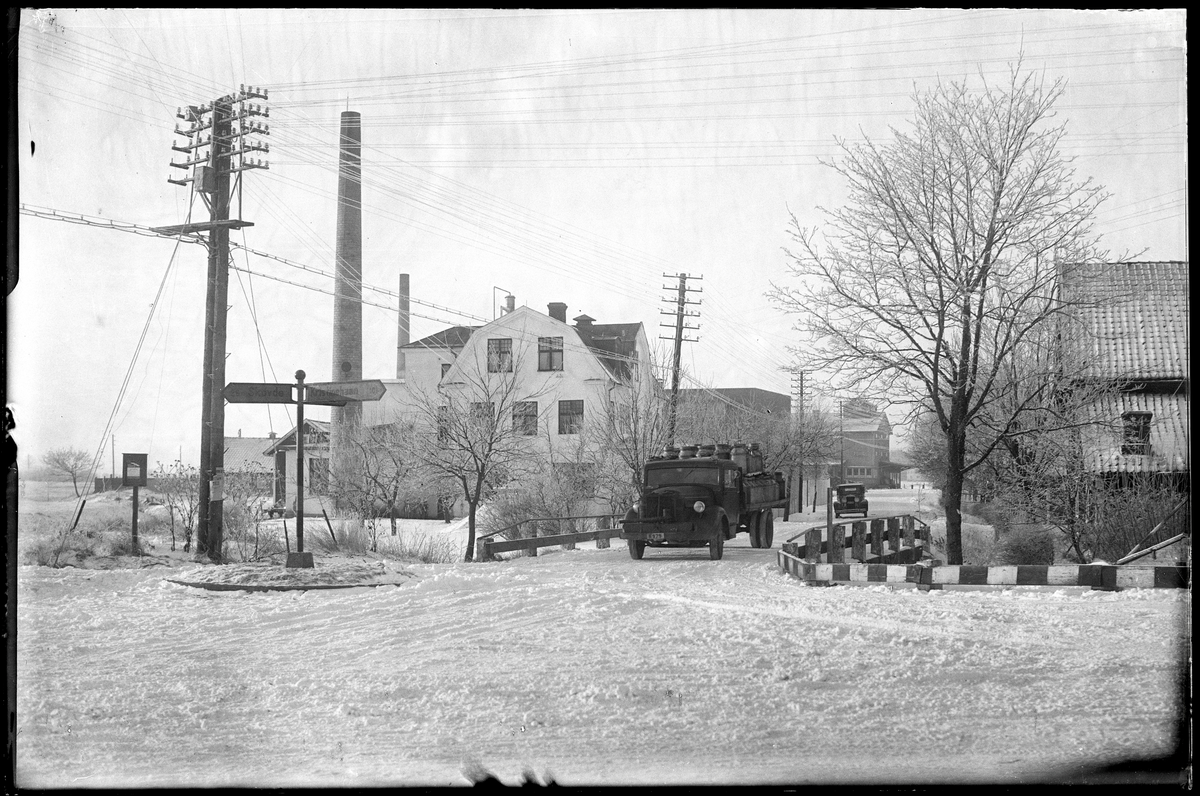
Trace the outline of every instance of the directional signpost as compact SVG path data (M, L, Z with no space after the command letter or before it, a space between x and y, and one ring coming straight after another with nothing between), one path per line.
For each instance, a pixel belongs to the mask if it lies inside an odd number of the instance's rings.
M288 554L286 567L291 568L313 568L312 554L303 551L304 486L304 404L327 406L344 406L350 402L377 401L385 394L386 388L381 380L304 384L305 371L297 370L295 385L278 383L230 383L223 389L223 397L230 403L283 403L297 405L296 522L297 552Z

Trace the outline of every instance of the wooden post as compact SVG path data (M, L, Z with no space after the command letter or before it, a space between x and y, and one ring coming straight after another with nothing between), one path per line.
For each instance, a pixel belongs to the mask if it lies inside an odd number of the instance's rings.
M902 518L903 530L903 546L911 548L915 547L915 525L914 518L910 515L906 515Z
M882 556L884 552L884 536L885 520L880 518L870 520L871 546L871 550L872 556Z
M845 526L841 524L835 524L832 529L832 534L828 537L827 560L828 563L845 563Z
M138 520L139 488L137 484L133 484L132 489L132 555L140 555L138 536Z
M855 521L852 526L852 548L851 557L860 563L866 560L866 535L867 525L866 521Z
M537 538L539 529L539 524L536 522L531 522L531 529L530 538ZM529 547L528 554L529 557L537 557L538 555L536 546ZM520 538L520 534L518 531L518 538Z
M821 552L822 530L820 527L807 530L805 535L806 551L805 560L819 563L821 559Z
M606 530L611 528L612 517L605 516L599 518L597 521L598 528L602 530ZM596 545L597 549L610 549L610 538L605 537L596 539Z
M889 552L894 552L900 549L900 522L899 517L888 517L886 520Z

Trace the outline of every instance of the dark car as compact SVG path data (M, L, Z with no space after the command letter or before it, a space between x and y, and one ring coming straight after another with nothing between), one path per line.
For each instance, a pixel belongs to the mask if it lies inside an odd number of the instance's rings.
M836 497L833 505L835 517L839 518L847 514L860 514L865 518L868 513L868 501L865 496L865 486L860 483L845 483L836 486Z

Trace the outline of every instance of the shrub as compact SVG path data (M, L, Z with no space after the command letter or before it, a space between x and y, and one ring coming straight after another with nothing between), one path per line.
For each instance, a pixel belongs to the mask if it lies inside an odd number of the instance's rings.
M994 555L996 563L1003 565L1053 565L1055 558L1055 538L1049 529L1034 525L1027 525L1017 527L1003 535L996 547Z

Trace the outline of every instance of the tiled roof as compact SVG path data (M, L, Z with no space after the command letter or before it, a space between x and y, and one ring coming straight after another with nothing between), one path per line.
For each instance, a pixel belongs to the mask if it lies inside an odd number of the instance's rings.
M1115 473L1190 472L1189 431L1189 397L1185 394L1160 394L1127 392L1113 395L1098 402L1096 410L1099 417L1114 419L1108 427L1093 427L1084 431L1085 468L1090 472ZM1125 412L1151 412L1149 443L1151 451L1146 455L1122 453L1122 433L1119 420Z
M738 405L754 412L774 414L785 416L791 412L791 397L759 388L707 388L701 389L687 388L679 390L680 399L685 401L691 398L697 398L713 393L719 395L716 400Z
M242 472L261 468L268 471L273 469L274 465L273 459L266 451L277 441L273 438L241 437L225 437L225 448L223 458L223 469L230 472Z
M1068 276L1063 285L1063 299L1083 301L1078 313L1084 324L1084 339L1068 350L1068 356L1080 356L1087 367L1086 376L1103 379L1186 379L1189 375L1188 352L1189 279L1187 261L1110 263L1082 266Z
M641 323L596 324L592 323L574 327L582 340L615 379L624 379L630 374L631 360L636 357L636 342Z

